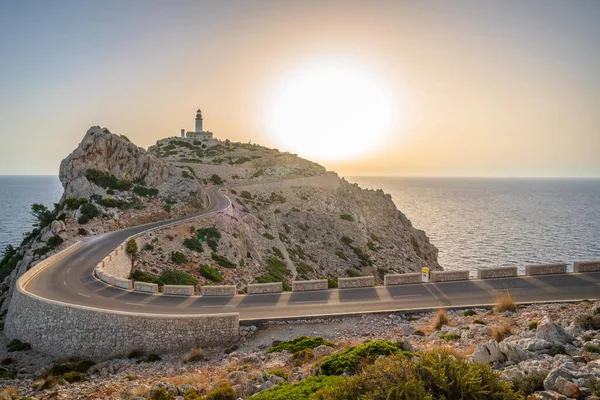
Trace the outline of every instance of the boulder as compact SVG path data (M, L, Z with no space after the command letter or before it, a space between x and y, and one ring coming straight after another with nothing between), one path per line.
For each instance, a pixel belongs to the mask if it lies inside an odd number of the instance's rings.
M529 358L528 353L515 343L507 342L503 341L498 345L501 351L509 361L520 362L525 360Z
M57 235L62 232L66 230L66 226L64 222L59 220L56 220L51 223L50 228L51 232L55 235Z
M486 344L478 344L475 350L470 358L474 362L482 364L488 364L497 361L505 361L506 358L500 349L499 345L496 341L492 339Z
M560 376L556 379L555 384L556 390L560 393L570 398L579 398L580 394L580 388L575 384Z
M567 343L571 343L574 339L573 337L566 332L564 328L559 325L555 324L548 316L544 316L539 322L536 332L536 337L539 339L545 340L553 344L559 344L563 345Z
M322 345L315 347L313 350L313 355L316 360L329 355L333 353L335 349L329 346L323 345Z
M540 351L548 349L552 346L552 343L542 339L536 339L526 338L528 339L509 340L509 342L525 350L530 351Z

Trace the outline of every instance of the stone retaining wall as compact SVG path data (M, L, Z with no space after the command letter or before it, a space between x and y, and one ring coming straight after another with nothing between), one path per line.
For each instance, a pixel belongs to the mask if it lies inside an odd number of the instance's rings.
M135 291L150 293L158 293L158 284L138 281L134 281L133 285Z
M526 275L538 275L559 274L565 274L567 271L567 265L563 263L558 263L554 264L546 264L526 265Z
M403 274L386 274L384 277L384 285L387 286L396 285L413 284L422 283L422 273L405 273Z
M292 281L292 292L308 291L321 290L328 290L328 280L308 280L306 281Z
M576 273L589 272L596 272L600 271L600 261L576 261L578 262L574 262L574 272Z
M486 279L497 278L510 277L514 277L518 276L518 271L517 267L507 266L509 267L502 267L486 269L478 269L477 275L478 279Z
M458 270L456 271L432 271L430 274L431 282L445 282L450 281L469 280L469 270Z
M120 288L126 289L129 290L133 289L133 282L132 280L114 277L114 285Z
M221 285L219 286L202 286L202 294L205 296L234 296L236 293L236 285Z
M373 287L375 283L375 276L363 276L365 277L345 278L338 278L338 289L350 288Z
M282 282L275 282L277 283L254 284L248 284L247 291L248 294L256 294L277 293L281 293L283 290L283 286Z
M163 288L163 294L168 295L193 296L194 294L194 286L188 285L164 285Z

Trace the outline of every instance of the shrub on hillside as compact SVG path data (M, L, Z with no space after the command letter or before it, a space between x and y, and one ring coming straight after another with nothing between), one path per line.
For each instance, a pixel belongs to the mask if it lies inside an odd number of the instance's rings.
M236 264L232 262L224 256L218 254L214 252L211 255L212 260L216 263L222 267L227 268L236 268L237 266Z
M166 285L188 285L195 286L198 284L198 280L191 275L183 271L175 270L169 270L163 272L160 277L161 282Z
M201 228L196 231L196 235L199 240L206 243L213 252L217 252L218 243L221 237L220 232L214 227L207 228Z
M335 376L313 376L296 383L289 383L285 382L281 383L276 386L252 396L252 400L293 400L308 399L313 394L326 387L330 387L334 385L336 381L341 378Z
M178 252L172 252L170 258L172 262L176 264L180 264L188 262L188 260L184 253Z
M223 180L222 179L219 175L215 174L214 174L209 178L211 182L212 182L216 185L221 185L223 184Z
M134 280L137 281L151 283L160 283L159 277L148 273L143 271L139 269L136 269L130 273L129 278Z
M227 382L221 382L206 395L206 400L236 400L237 398L236 393L233 387Z
M308 348L313 349L321 345L324 345L334 347L334 343L326 340L319 336L315 337L300 336L300 337L286 341L282 341L271 347L268 352L271 353L276 352L280 352L285 350L291 353L295 353Z
M142 186L135 186L133 190L133 193L139 196L144 197L153 197L157 196L159 192L158 189L153 188L149 188Z
M528 396L538 391L544 390L544 386L543 383L547 375L543 373L531 373L517 380L512 382L513 390L520 393L524 396Z
M79 208L80 215L78 219L78 223L81 224L85 224L91 220L92 219L100 215L98 208L91 203L85 203Z
M31 214L34 216L35 220L34 226L39 227L37 228L42 229L47 226L48 226L55 220L56 214L48 209L47 207L42 204L34 203L31 207Z
M132 256L135 256L138 252L138 247L137 243L135 239L132 238L128 240L126 244L126 253Z
M340 218L347 221L354 222L354 219L352 215L348 214L340 214Z
M348 268L346 272L349 277L361 277L361 273L357 270L353 268Z
M210 266L206 265L202 265L199 267L199 271L200 275L214 282L221 282L223 279L221 275L218 270Z
M329 356L325 357L321 365L321 370L324 375L341 375L345 373L354 374L362 363L373 363L378 356L388 356L396 354L410 356L413 354L403 351L402 344L386 341L375 341L364 343L360 345L351 347L340 353L333 354Z
M72 198L68 198L63 201L63 205L68 209L73 210L77 209L82 205L88 202L88 200L84 198L74 198L70 197Z
M184 239L183 244L185 247L193 251L200 253L203 251L203 247L201 242L195 237L190 237L192 238L188 238Z

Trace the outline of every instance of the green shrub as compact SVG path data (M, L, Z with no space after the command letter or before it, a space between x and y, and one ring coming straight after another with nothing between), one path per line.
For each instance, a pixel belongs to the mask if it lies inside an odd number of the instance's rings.
M213 252L217 252L218 241L220 240L221 236L220 232L214 227L208 227L210 228L197 229L196 234L197 238L202 242L206 242L206 243Z
M175 395L169 392L164 388L157 388L159 389L154 389L149 395L147 398L149 400L175 400Z
M348 268L346 272L349 277L358 277L362 276L360 272L357 270L353 268Z
M199 272L201 276L214 282L221 282L223 279L221 275L218 270L210 266L206 265L201 265L199 268Z
M256 277L256 281L259 283L266 283L283 282L283 289L286 291L292 290L287 282L287 278L290 274L284 262L280 259L276 257L270 257L268 260L268 264L266 268L268 273L267 274Z
M17 339L13 340L7 344L7 352L26 351L31 349L31 347L29 343L24 343Z
M195 237L190 237L192 238L187 238L183 241L183 245L187 248L193 251L200 253L203 251L203 247L201 242Z
M138 252L138 247L137 243L135 239L132 238L128 240L126 244L126 253L132 256L135 256Z
M364 362L371 363L379 356L388 356L398 354L410 355L410 353L404 351L401 344L387 341L374 341L364 343L360 345L351 347L340 353L333 354L325 357L321 365L321 370L324 375L341 375L345 373L354 374L360 364Z
M352 215L348 214L341 214L340 217L342 220L351 221L349 222L354 222L354 217Z
M353 251L358 258L360 262L361 267L364 267L369 266L373 264L373 262L367 254L362 251L362 249L358 248L360 247L350 246Z
M276 238L273 235L267 232L262 235L269 240L273 240Z
M70 383L81 382L85 381L87 379L86 375L80 372L75 371L71 371L64 374L63 377L66 381Z
M536 330L538 326L538 321L533 321L529 323L528 324L527 326L528 330Z
M0 281L2 280L7 276L16 268L17 264L24 256L17 254L17 250L10 244L5 247L2 258L0 261Z
M0 368L0 379L12 379L16 376L16 372L6 368Z
M129 279L132 279L136 281L159 284L159 277L156 276L143 271L139 269L135 269L137 270L132 271L129 276Z
M146 358L146 361L149 362L155 362L160 361L162 360L160 356L154 353L150 353Z
M439 335L439 338L445 340L459 340L461 336L455 333L449 333L447 334L443 334Z
M133 349L125 356L129 359L136 359L144 357L144 353L139 349L135 348L136 349Z
M171 261L172 262L176 264L180 264L188 262L188 260L184 253L178 252L172 252L170 257Z
M206 400L236 400L237 398L236 393L232 386L227 382L221 382L218 386L211 390L206 396Z
M487 325L487 322L484 321L480 319L475 319L473 322L474 324Z
M222 179L219 175L215 174L214 174L208 179L216 185L221 185L223 184L223 180Z
M580 326L585 330L600 330L600 314L596 313L597 314L589 315L584 315L578 318L577 320Z
M13 364L14 360L12 358L8 357L6 358L4 358L0 363L0 365L2 365L4 366Z
M334 289L338 288L338 283L337 279L331 278L326 278L328 282L328 289Z
M315 393L311 399L318 400L335 400L358 399L381 400L442 400L524 400L520 394L513 391L511 384L502 380L498 374L493 371L489 365L482 365L458 358L446 351L419 354L417 361L398 356L384 358L371 365L364 366L361 373L347 378L340 377L334 384Z
M291 383L283 382L267 390L260 392L252 397L252 400L302 400L309 399L310 396L323 388L333 386L340 377L334 376L313 376L296 383Z
M236 268L237 266L236 264L232 262L224 256L218 254L214 252L211 255L212 260L220 266L226 268Z
M600 378L591 378L590 381L589 388L591 392L594 396L600 397Z
M307 348L313 349L321 345L325 345L333 347L336 346L331 342L326 340L319 336L315 337L300 336L300 337L293 339L285 341L280 342L269 349L268 353L279 352L286 350L292 353L296 353Z
M56 214L55 212L48 210L48 208L42 204L34 203L31 207L31 214L34 216L35 220L34 226L39 227L37 228L42 229L47 226L48 226L55 220Z
M513 390L520 393L524 396L528 396L538 391L544 390L544 386L543 383L547 375L543 373L531 373L517 380L512 383L513 387Z
M305 280L309 280L309 274L314 272L314 268L307 264L303 262L300 262L296 264L297 271L300 277Z
M286 380L288 379L288 374L284 371L280 369L269 369L268 371L267 369L267 374L278 376Z
M272 247L271 250L275 256L280 257L278 258L284 259L284 256L282 252L279 248L275 247Z
M57 247L65 241L58 235L53 235L55 236L50 237L47 242L48 246L55 248Z
M106 189L123 190L130 190L132 186L131 182L124 180L118 180L115 176L98 170L92 169L86 169L86 178L98 186Z
M162 273L160 277L160 281L166 285L188 285L195 286L198 284L198 280L191 275L183 271L175 270L167 270Z
M68 198L63 201L63 205L68 209L73 210L77 209L82 205L88 202L88 200L84 198Z
M253 198L252 194L248 191L245 190L240 193L240 197L244 198L249 200Z
M190 387L185 393L183 397L184 400L204 400L204 397L199 390L193 387Z
M355 241L351 238L346 236L344 236L341 238L341 242L346 245L349 245L353 243Z
M86 224L90 220L100 215L100 212L96 206L95 206L91 203L85 203L79 208L80 215L78 219L78 223L81 224Z
M78 235L82 236L86 236L88 235L88 231L86 229L82 228L78 228Z
M135 186L133 189L133 193L139 196L144 197L153 197L157 196L159 192L158 189L152 188L147 188L143 186Z
M584 350L588 352L600 354L600 345L596 345L588 344L584 346Z
M476 315L478 314L473 310L465 310L463 313L464 316L466 317Z

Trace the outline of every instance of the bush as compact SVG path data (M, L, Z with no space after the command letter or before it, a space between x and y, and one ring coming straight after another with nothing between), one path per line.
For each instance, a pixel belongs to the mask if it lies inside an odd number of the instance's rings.
M401 344L387 341L374 341L364 343L360 345L351 347L342 352L325 357L321 365L321 370L324 375L341 375L345 373L354 374L361 363L373 363L378 356L388 356L396 354L410 355L410 353L404 351Z
M31 213L34 217L36 221L33 225L41 229L48 226L55 220L56 214L48 209L47 207L42 204L34 203L31 207Z
M160 361L162 360L160 356L154 353L152 353L148 355L146 359L147 362L155 362Z
M65 241L58 235L53 235L55 236L50 237L47 242L48 246L55 248L57 247Z
M202 361L205 359L205 353L203 349L201 348L194 348L182 359L183 363L197 362Z
M313 349L318 346L323 345L334 347L334 343L326 340L319 336L315 337L300 336L300 337L293 339L285 341L280 342L269 349L268 353L279 352L286 350L292 353L296 353L303 350L307 348Z
M440 339L447 340L459 340L461 336L455 333L450 333L446 334L443 334L439 336Z
M512 335L512 330L509 324L502 324L504 325L497 326L492 328L492 337L498 342L500 342L507 337L511 335Z
M590 381L589 388L591 392L594 396L596 396L600 397L600 379L598 378L591 378Z
M523 396L514 392L510 383L504 381L487 365L472 363L456 357L448 351L440 351L421 354L416 362L403 357L395 356L379 360L374 364L365 366L361 374L346 378L341 378L329 387L325 387L313 395L313 400L344 400L348 399L391 400L442 400L522 400Z
M218 242L221 237L220 232L214 227L199 229L195 232L197 237L201 242L205 242L213 252L217 252Z
M338 288L338 283L337 279L330 278L326 278L328 282L328 289L334 289Z
M269 240L273 240L276 238L273 235L267 232L262 235Z
M264 283L283 282L283 289L286 291L292 290L287 282L287 278L290 274L284 262L280 259L276 257L270 257L268 260L268 264L266 268L268 272L267 274L256 277L256 281L259 283Z
M191 275L183 271L175 270L169 270L163 272L160 277L161 282L166 285L188 285L195 286L198 284L198 280Z
M588 344L584 346L584 350L588 352L600 354L600 345L598 345Z
M221 382L218 386L211 390L206 397L206 400L236 400L237 398L236 393L232 386L227 382Z
M31 348L30 344L22 342L17 339L13 340L7 344L7 352L26 351L31 349Z
M312 393L313 394L323 388L333 386L338 379L341 379L336 376L312 376L297 383L289 383L285 382L281 383L276 386L252 396L252 400L295 400L308 399Z
M354 219L352 215L348 214L341 214L340 217L342 220L351 221L349 222L354 222Z
M360 277L361 275L361 273L357 270L353 268L348 268L346 272L349 277Z
M4 279L7 276L16 268L17 264L24 256L17 254L17 250L10 244L5 247L2 258L0 261L0 281Z
M549 350L549 354L553 357L560 354L566 354L566 351L563 345L557 344L555 344L551 346Z
M126 357L129 359L136 359L141 358L145 355L144 354L141 350L136 348L137 349L132 349L127 355Z
M215 174L214 174L208 179L216 185L221 185L223 184L223 180L222 179L219 175Z
M527 326L528 330L536 330L538 326L538 321L533 321L529 323L528 324Z
M600 330L600 314L596 313L597 314L590 315L586 315L582 316L577 319L579 325L585 330Z
M68 209L73 210L77 209L82 205L88 202L88 200L84 198L68 198L64 200L63 205Z
M156 276L143 271L139 269L136 269L130 273L129 278L136 281L159 284L159 278Z
M78 235L82 236L86 236L88 235L88 231L86 229L82 228L78 228Z
M210 266L206 265L201 265L199 268L199 272L201 276L214 282L221 282L223 279L221 275L218 270Z
M240 193L240 197L244 198L249 200L253 198L252 194L248 191L245 190Z
M479 319L475 319L473 322L474 324L487 325L487 323L483 320Z
M499 294L496 298L496 303L495 310L498 312L503 312L507 311L514 312L517 310L517 306L510 292L506 290L506 292Z
M447 314L445 309L439 309L436 314L433 324L434 328L437 330L441 329L442 326L447 325L448 325L449 322Z
M63 377L66 381L70 383L81 382L85 381L87 379L86 375L80 372L75 371L71 371L64 374Z
M540 373L530 373L522 378L517 380L512 383L513 386L513 390L519 392L524 396L528 396L538 391L544 390L544 386L543 383L546 377L546 374Z
M142 186L135 186L133 189L133 193L139 196L144 197L153 197L157 196L159 192L158 189L153 188L149 188Z
M95 218L100 215L98 208L91 203L85 203L79 208L80 215L78 219L78 223L81 224L85 224L91 220L91 219Z
M465 310L463 313L464 316L466 317L476 315L478 314L473 310Z
M195 237L190 237L192 238L187 238L183 241L183 245L187 248L193 251L200 253L203 251L203 247L201 242Z
M132 238L127 241L125 251L126 249L126 253L132 256L135 256L138 252L138 246L136 240Z
M155 389L148 395L148 400L175 400L175 395L169 392L164 388L157 388L159 389Z
M171 261L172 262L176 264L180 264L188 262L188 260L184 253L178 252L172 252L170 257Z
M226 268L236 268L237 266L236 264L232 262L224 256L218 254L214 252L211 255L212 260L220 266Z

